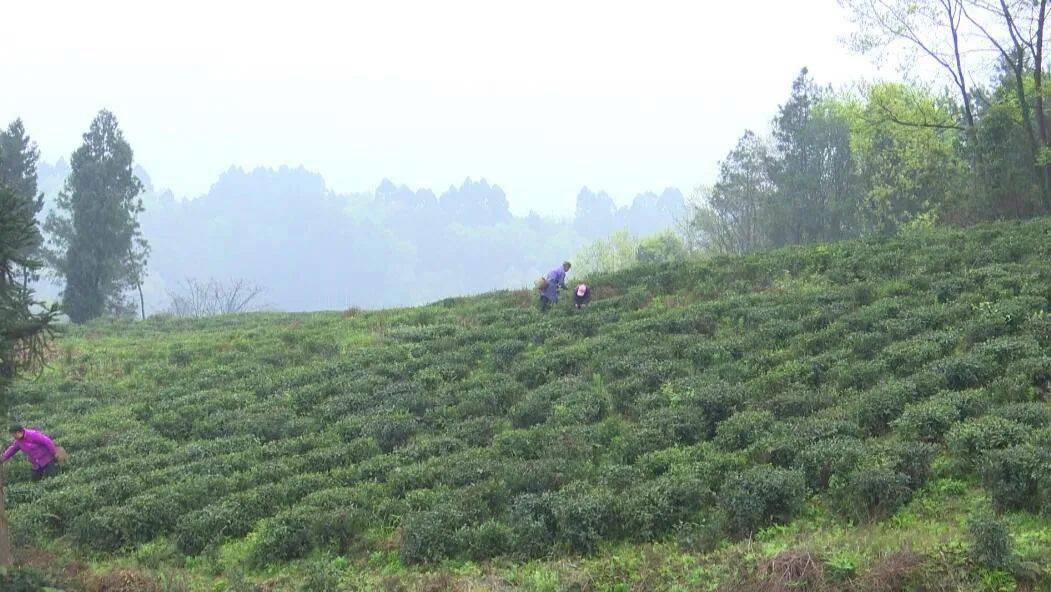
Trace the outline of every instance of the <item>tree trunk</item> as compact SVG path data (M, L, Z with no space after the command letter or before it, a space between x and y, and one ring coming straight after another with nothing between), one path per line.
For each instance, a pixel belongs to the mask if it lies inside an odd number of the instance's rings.
M5 498L4 475L3 465L0 465L0 566L11 566L13 563L13 555L9 528L5 508Z
M963 14L963 7L954 0L944 2L945 9L952 38L952 42L955 73L954 77L961 95L966 122L968 137L971 143L969 152L972 170L976 171L976 153L978 139L972 105L971 95L966 82L966 75L963 68L959 38L959 28L960 20Z
M1015 75L1016 95L1018 99L1022 117L1022 123L1028 143L1032 152L1033 163L1039 171L1038 176L1042 195L1046 202L1051 203L1051 170L1046 166L1040 166L1043 141L1039 141L1034 131L1033 116L1025 92L1023 67L1021 61L1023 55L1019 53L1017 67L1012 66ZM1038 104L1042 101L1038 98Z
M1048 129L1042 92L1043 59L1042 55L1043 47L1043 34L1046 16L1047 0L1041 0L1039 4L1034 56L1034 87L1037 127L1040 137L1042 150L1038 155L1038 162L1043 168L1045 179L1051 185L1051 162L1047 162L1047 152L1051 147L1051 140L1048 135ZM1051 197L1045 195L1045 208L1051 210Z
M3 383L13 378L15 373L14 360L14 341L5 335L0 343L0 348L4 348L0 353L0 411L3 415L0 420L6 420L6 409L3 405L4 399ZM8 271L0 266L0 294L6 294L8 291Z
M143 292L141 282L136 282L137 287L140 300L140 307L142 321L146 319L145 313Z

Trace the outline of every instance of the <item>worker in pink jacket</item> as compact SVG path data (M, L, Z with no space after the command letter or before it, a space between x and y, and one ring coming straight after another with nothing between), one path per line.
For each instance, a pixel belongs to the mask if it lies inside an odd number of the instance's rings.
M6 462L19 450L24 452L32 467L32 480L36 481L56 473L58 469L57 450L51 438L42 432L26 428L20 425L13 425L10 431L14 439L12 443L0 456L0 463Z

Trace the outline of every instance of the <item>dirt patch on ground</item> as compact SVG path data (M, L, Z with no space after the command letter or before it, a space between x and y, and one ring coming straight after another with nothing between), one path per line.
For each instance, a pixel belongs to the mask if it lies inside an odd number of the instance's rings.
M159 592L161 588L159 583L149 576L133 570L118 570L100 575L90 575L83 578L83 589L88 592Z
M814 592L830 590L826 576L824 566L819 557L807 549L795 549L781 552L772 558L760 562L751 570L744 566L738 576L719 588L720 592L797 592L801 591Z
M921 569L923 562L923 556L910 551L897 551L881 557L855 581L853 589L860 591L879 592L897 592L905 590L911 581Z

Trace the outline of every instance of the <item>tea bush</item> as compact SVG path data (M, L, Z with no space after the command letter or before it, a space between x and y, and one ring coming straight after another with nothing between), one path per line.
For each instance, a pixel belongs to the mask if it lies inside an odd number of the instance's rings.
M980 470L985 487L990 493L995 504L1001 509L1038 511L1051 509L1051 456L1046 449L1027 444L1023 444L987 452L980 461Z
M908 440L917 440L925 442L937 442L960 418L959 410L948 401L940 401L930 400L906 406L900 417L891 424L901 437Z
M669 532L678 525L687 521L703 508L709 508L713 505L715 496L706 480L693 475L668 474L649 481L644 481L630 488L617 498L621 522L620 526L628 536L640 540L651 540Z
M726 525L730 533L739 536L746 536L765 526L791 519L802 504L806 491L804 477L801 472L760 465L748 469L741 473L730 476L719 491L718 500L719 507L726 517Z
M738 450L749 446L757 442L760 438L768 433L775 420L773 414L768 411L752 410L746 410L735 414L718 424L715 437L715 442L724 449L731 450Z
M978 462L979 458L988 451L1001 449L1020 444L1025 441L1028 435L1028 431L1025 426L1009 420L993 416L987 416L958 424L951 429L946 437L946 441L949 449L957 458L968 466Z
M862 441L852 438L834 438L813 443L802 450L796 460L796 464L806 477L808 486L813 490L826 489L833 477L845 475L854 469L865 457L867 450Z
M973 541L971 552L973 560L978 564L989 569L1000 569L1010 567L1013 558L1011 538L1006 524L991 512L987 510L981 510L968 517L967 524L967 531Z
M891 515L911 499L912 493L909 476L884 466L862 466L842 475L834 475L829 481L829 495L838 511L855 522L869 522L883 519Z

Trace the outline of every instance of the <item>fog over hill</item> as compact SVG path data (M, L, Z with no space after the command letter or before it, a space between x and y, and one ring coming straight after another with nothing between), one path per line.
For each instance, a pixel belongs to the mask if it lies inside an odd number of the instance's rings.
M589 242L623 228L641 236L667 229L686 211L684 196L677 188L637 195L630 205L618 207L610 195L584 188L577 197L575 218L567 221L535 213L513 216L506 193L496 184L470 178L437 194L429 188L411 188L384 178L372 193L339 194L330 190L321 176L304 168L259 168L249 171L234 166L221 175L206 194L192 199L178 199L168 190L154 187L146 170L136 170L146 189L140 222L151 248L149 275L144 286L148 315L167 308L169 292L178 291L185 279L247 280L264 288L260 303L279 310L339 309L353 306L369 308L418 304L446 297L528 285L534 277L573 255ZM51 207L70 169L63 160L39 165L39 185ZM53 298L59 288L45 285L40 292Z

